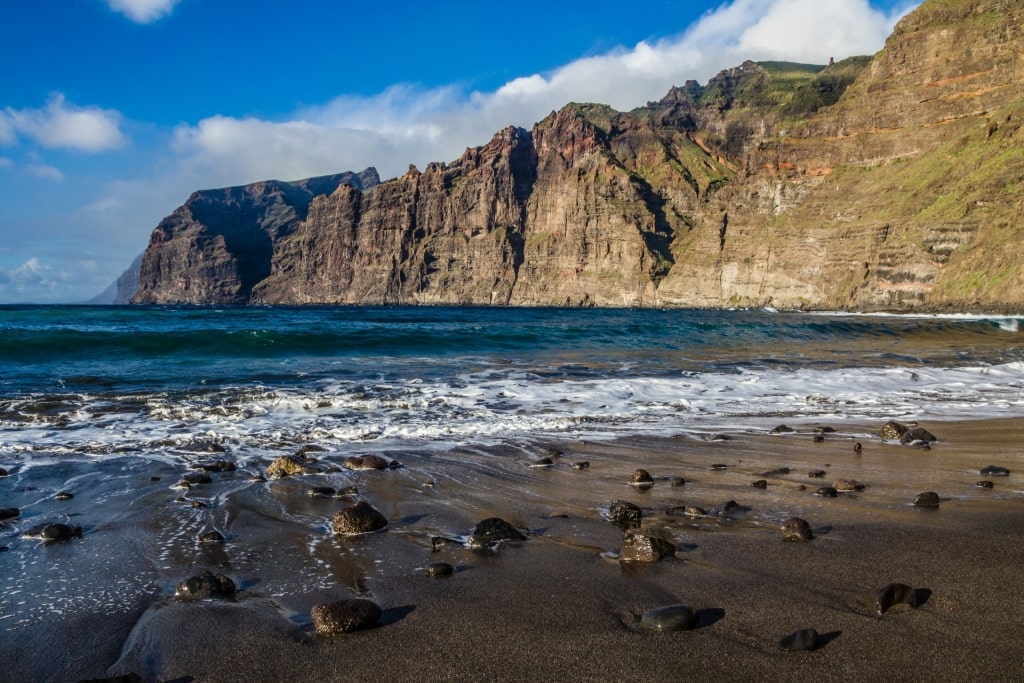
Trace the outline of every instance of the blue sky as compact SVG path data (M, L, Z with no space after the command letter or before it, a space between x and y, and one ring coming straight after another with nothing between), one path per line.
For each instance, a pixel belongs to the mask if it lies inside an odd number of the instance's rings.
M878 51L898 18L918 3L914 0L615 0L498 3L464 0L424 2L350 3L327 0L38 0L0 2L0 245L0 302L81 302L100 292L144 249L153 228L195 189L241 184L267 178L295 179L376 165L384 179L400 174L408 164L451 160L510 123L527 127L569 101L599 101L626 110L660 98L670 87L691 78L701 81L746 59L779 59L815 63Z

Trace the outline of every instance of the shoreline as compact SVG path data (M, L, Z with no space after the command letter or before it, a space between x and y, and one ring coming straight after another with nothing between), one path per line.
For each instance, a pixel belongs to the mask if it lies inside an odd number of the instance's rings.
M721 440L632 436L613 442L513 442L498 448L456 448L445 454L395 453L404 466L396 471L329 474L250 483L246 472L221 475L183 496L208 504L200 509L177 503L168 483L185 470L137 460L123 487L158 468L163 478L108 521L90 523L89 492L76 492L75 518L87 527L84 538L46 547L3 535L0 572L31 571L40 558L50 563L39 581L76 571L100 573L120 597L109 610L70 610L4 634L1 650L11 680L76 680L135 672L148 681L356 680L369 678L463 680L655 680L693 675L703 680L972 680L1005 678L1024 668L1024 622L1014 604L1024 590L1024 495L1018 463L1024 418L927 422L939 440L929 451L860 436L877 432L882 424L846 424L816 442L809 422L790 435L744 434ZM652 564L620 563L608 556L621 550L622 532L604 518L612 499L637 503L648 525L661 529L676 543L675 555ZM357 537L333 537L324 525L342 502L310 498L307 488L344 476L391 522L386 531ZM373 599L384 611L380 626L332 638L313 636L308 613L314 604L358 596ZM500 516L531 536L489 553L448 545L433 551L432 537L467 533L478 520ZM177 603L171 596L177 583L204 568L226 573L240 586L236 599ZM700 611L701 626L692 632L654 633L640 628L639 617L648 610L681 602ZM862 599L893 581L928 593L923 604L875 616ZM84 480L93 464L73 467L0 479L0 488L36 486L39 493ZM814 652L782 652L778 640L801 628L815 628L821 636ZM816 538L803 544L782 542L778 525L794 514L809 521ZM667 511L682 504L711 508L732 499L745 509L731 515L688 518ZM815 488L839 478L856 479L866 488L829 499L814 495ZM211 548L197 545L193 536L210 527L224 530L228 542ZM993 464L1010 468L990 489L978 489L981 467ZM627 485L636 468L649 469L656 483L646 492ZM940 493L939 509L916 509L912 497L928 489ZM450 562L456 571L448 578L429 578L422 567L432 561ZM548 469L526 465L552 446L564 452ZM68 651L67 657L38 658L40 641ZM570 464L585 459L591 466L576 471ZM784 466L790 473L763 477ZM767 489L750 486L764 477ZM821 468L824 479L806 476Z

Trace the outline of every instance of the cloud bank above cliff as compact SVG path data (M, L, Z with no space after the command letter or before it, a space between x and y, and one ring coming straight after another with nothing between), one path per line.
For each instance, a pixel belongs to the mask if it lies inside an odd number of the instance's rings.
M375 165L385 178L400 174L407 165L455 159L466 147L484 144L493 133L508 125L529 126L570 102L601 102L626 111L664 95L671 87L692 79L704 82L720 70L738 65L746 59L825 63L830 59L877 52L908 5L885 11L874 8L865 0L737 0L708 13L681 35L585 57L547 73L519 77L491 92L467 91L456 84L426 90L410 84L393 85L372 97L341 96L325 104L306 108L283 121L216 116L176 128L173 145L188 173L215 178L219 184L236 184L271 177L294 179Z
M218 0L93 0L70 8L79 14L63 23L66 51L23 55L36 48L26 28L51 27L49 15L30 3L16 7L27 23L0 25L0 40L20 66L0 78L14 79L28 70L19 90L0 86L0 301L84 301L113 281L144 247L152 228L195 190L241 184L269 178L294 179L376 166L384 179L402 174L408 165L456 159L466 147L485 144L495 132L509 125L528 127L571 101L603 102L624 111L661 98L672 87L692 78L701 82L748 59L818 63L879 50L897 20L920 0L708 0L678 5L642 0L633 8L567 4L556 17L546 9L526 26L484 3L442 8L404 7L405 12L348 7L323 0L308 0L288 13ZM335 21L365 10L374 19L363 27L377 52L346 52L347 45L322 40L298 53L313 14L333 13ZM459 40L480 41L480 30L501 32L478 58L499 56L486 66L461 56ZM630 35L633 42L598 37L573 43L565 33L568 15L578 10L572 21L573 37L588 29L603 36ZM629 13L618 19L633 26L633 34L606 29L610 9ZM574 49L537 60L543 41ZM449 34L430 35L419 20ZM665 21L689 27L672 34ZM111 54L91 60L97 45ZM472 15L462 30L452 24ZM341 30L335 23L321 37Z

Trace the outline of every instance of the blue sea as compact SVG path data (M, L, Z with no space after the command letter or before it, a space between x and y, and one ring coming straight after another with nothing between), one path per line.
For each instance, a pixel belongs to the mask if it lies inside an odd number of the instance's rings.
M586 571L604 577L620 548L621 532L606 521L610 501L623 498L643 505L643 514L675 538L687 559L639 582L662 581L664 592L690 582L691 560L743 573L751 549L793 514L831 525L846 519L897 519L919 490L943 491L944 503L1019 499L1019 483L977 489L978 468L1010 457L987 446L943 448L956 420L1024 416L1024 341L1018 317L920 317L730 311L388 307L304 308L33 307L0 306L0 469L0 656L3 680L80 680L139 670L146 680L181 680L192 669L162 669L164 659L219 645L222 639L194 636L191 619L222 612L175 606L176 585L203 570L223 572L240 586L227 630L273 617L277 632L309 627L310 605L357 594L390 606L416 603L424 562L441 558L467 571L452 581L473 581L505 569L460 547L435 548L435 539L462 539L481 518L499 516L558 543L531 547L595 558ZM387 533L350 538L332 534L330 517L358 496L390 520ZM878 437L878 428L887 420L921 421L941 440L928 458ZM827 500L813 494L821 466L835 476L869 482L868 492ZM744 507L738 518L674 516L682 503L710 510L733 497ZM275 457L303 455L306 472L280 480L265 476ZM345 469L347 456L375 453L398 465L383 472ZM68 541L45 543L34 530L58 522L80 532ZM701 556L708 531L741 549L730 562L717 550ZM636 468L648 468L659 483L644 493L627 484ZM819 424L836 430L820 443L810 436ZM782 422L797 431L777 438L766 433ZM225 541L211 545L199 539L214 531ZM759 477L770 479L767 490L750 487ZM53 645L39 658L39 642Z
M173 458L174 446L222 444L242 459L261 456L285 443L307 443L381 451L413 445L427 449L550 435L604 440L637 433L664 435L755 429L784 420L964 419L1024 415L1024 336L1015 317L810 314L772 311L734 311L391 307L289 308L57 307L0 307L0 466L31 458L68 457L94 458L131 453Z

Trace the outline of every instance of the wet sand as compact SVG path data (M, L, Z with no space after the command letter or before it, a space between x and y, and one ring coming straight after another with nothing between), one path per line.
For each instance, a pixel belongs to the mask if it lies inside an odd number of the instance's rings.
M183 492L168 487L188 470L131 456L101 462L59 463L18 471L0 482L5 507L22 507L22 519L0 528L0 618L0 680L77 680L134 672L148 681L409 680L645 681L694 677L698 680L1015 680L1024 668L1024 470L1019 466L1024 420L924 423L940 440L929 451L880 441L877 424L832 424L838 431L815 443L811 424L790 423L796 434L726 433L730 439L635 438L607 444L556 440L434 453L387 453L405 467L381 472L336 472L263 482L249 480L267 461L243 460L240 469ZM610 502L619 498L641 506L645 524L663 529L677 545L676 555L653 564L620 564L621 531L603 517ZM385 612L377 628L328 639L313 636L308 613L313 604L357 596L374 599ZM356 537L333 537L328 526L332 512L352 501L308 497L309 487L352 485L391 521L387 531ZM531 533L528 539L488 553L450 544L433 550L432 537L468 534L478 520L496 515ZM227 574L240 586L236 599L180 603L171 597L178 582L206 568ZM639 628L640 615L653 608L680 603L699 609L699 629L659 634ZM916 610L902 605L878 617L862 599L891 581L909 584L927 598ZM83 526L84 538L44 546L16 535L33 523L63 519ZM665 511L684 504L710 509L731 499L748 509L726 517L685 518ZM806 543L784 543L777 528L793 514L808 520L817 537ZM780 651L780 638L805 627L822 634L813 652ZM814 490L839 478L858 480L866 488L831 498L815 497ZM638 466L650 471L657 483L644 492L626 484ZM421 567L443 560L457 567L449 578L429 579ZM915 494L931 490L942 498L938 509L914 508ZM549 447L565 452L549 469L528 466ZM196 536L215 528L228 538L224 545L199 546ZM1010 477L985 477L978 471L990 464L1009 468ZM55 502L51 495L62 488L76 492L72 501ZM348 453L325 452L320 464L339 463ZM196 463L230 456L195 453ZM584 459L591 467L576 471L570 464ZM974 485L984 478L994 481L992 490ZM685 486L672 487L670 477L684 477ZM785 466L790 474L763 476Z

